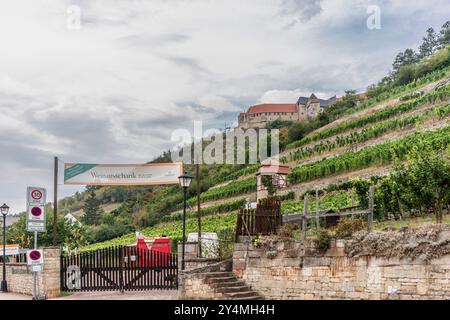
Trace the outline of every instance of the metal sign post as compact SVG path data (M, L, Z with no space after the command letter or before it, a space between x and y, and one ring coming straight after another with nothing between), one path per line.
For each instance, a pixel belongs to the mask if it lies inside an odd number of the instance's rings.
M45 208L46 200L46 188L28 187L27 190L27 231L34 233L34 249L27 252L27 263L32 267L33 291L33 300L39 300L38 287L38 272L42 271L43 255L43 250L38 250L38 232L45 232L46 230Z

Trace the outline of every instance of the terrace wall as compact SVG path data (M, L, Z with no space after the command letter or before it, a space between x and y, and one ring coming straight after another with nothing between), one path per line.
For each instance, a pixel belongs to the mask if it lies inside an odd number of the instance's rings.
M411 260L369 256L363 256L355 258L350 257L344 252L345 241L334 241L327 253L319 255L307 253L303 256L297 253L301 252L299 243L291 243L275 253L256 248L250 244L240 243L236 244L233 259L233 272L267 299L450 299L450 254L445 255L427 262L419 259Z

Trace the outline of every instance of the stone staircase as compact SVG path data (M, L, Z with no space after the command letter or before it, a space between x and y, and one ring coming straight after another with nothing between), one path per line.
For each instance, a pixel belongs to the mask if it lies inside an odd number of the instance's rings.
M261 300L264 298L254 291L241 280L240 280L230 271L216 271L214 272L209 272L205 274L205 282L217 292L223 295L224 299L241 300Z

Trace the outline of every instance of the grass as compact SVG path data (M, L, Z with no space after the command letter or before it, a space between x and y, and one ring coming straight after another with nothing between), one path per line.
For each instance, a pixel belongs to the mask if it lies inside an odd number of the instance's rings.
M399 229L403 227L416 228L426 224L435 224L436 220L434 215L429 214L422 217L416 217L408 218L401 220L394 220L386 221L374 222L374 230L380 231L387 227L392 228ZM446 214L448 215L444 215L442 224L450 224L450 215Z

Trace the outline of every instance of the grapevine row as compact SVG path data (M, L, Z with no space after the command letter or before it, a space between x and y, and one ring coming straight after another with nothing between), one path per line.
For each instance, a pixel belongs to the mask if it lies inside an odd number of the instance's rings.
M333 150L333 149L357 143L362 143L385 134L394 130L407 128L432 118L442 119L450 114L450 103L442 106L437 106L419 115L413 115L384 121L370 128L365 128L358 132L352 132L351 134L344 136L337 136L334 141L326 140L325 142L321 141L320 143L310 147L302 147L289 154L290 158L290 161L295 161L310 157L314 155Z
M363 149L357 152L348 152L344 154L300 167L294 169L289 176L290 183L299 183L316 179L336 174L357 170L374 165L385 165L391 163L395 157L402 159L412 147L419 139L428 139L436 148L448 145L450 142L450 125L445 128L433 131L423 132L419 132L394 141L390 141Z

